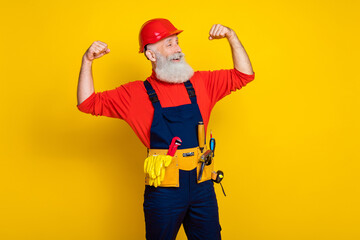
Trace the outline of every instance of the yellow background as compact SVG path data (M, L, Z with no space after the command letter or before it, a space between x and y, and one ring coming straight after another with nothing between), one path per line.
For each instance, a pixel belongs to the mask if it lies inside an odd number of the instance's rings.
M127 124L120 120L83 114L76 109L76 87L82 56L93 41L99 40L108 44L112 52L93 63L93 72L96 91L111 89L133 80L144 80L151 72L151 66L142 54L138 54L138 30L146 20L156 17L169 18L177 28L186 30L180 35L180 44L190 64L197 70L232 68L230 49L226 40L208 41L207 36L212 24L219 23L234 28L249 55L256 75L255 81L219 102L213 110L209 125L217 141L216 168L225 171L224 186L228 197L222 195L220 186L216 185L223 239L266 240L349 240L360 239L359 140L359 11L359 1L313 1L227 1L66 1L10 1L1 3L0 62L1 85L0 204L0 240L93 240L144 239L145 231L142 207L144 190L142 166L146 150ZM177 239L186 239L182 228Z

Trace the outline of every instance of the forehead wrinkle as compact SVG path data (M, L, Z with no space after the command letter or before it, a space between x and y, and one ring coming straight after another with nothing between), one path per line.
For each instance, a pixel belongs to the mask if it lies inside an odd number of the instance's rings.
M175 37L175 40L178 40L177 34L176 36L170 37L169 36L166 40L165 38L165 42L167 42L172 41Z

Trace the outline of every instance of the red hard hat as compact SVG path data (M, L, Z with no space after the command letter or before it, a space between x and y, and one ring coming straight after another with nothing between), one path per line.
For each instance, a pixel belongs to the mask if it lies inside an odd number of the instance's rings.
M174 26L169 20L161 18L157 18L148 21L143 24L140 31L139 36L139 42L140 48L139 53L142 53L146 45L158 42L158 41L174 34L178 34L182 32L184 30L179 30L174 27Z

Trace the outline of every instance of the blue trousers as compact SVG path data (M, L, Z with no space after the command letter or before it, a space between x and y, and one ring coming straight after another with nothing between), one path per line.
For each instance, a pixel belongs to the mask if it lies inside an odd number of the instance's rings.
M144 196L144 208L146 227L146 240L175 240L179 229L182 223L188 240L221 240L221 234L220 236L221 227L219 223L218 206L213 184L211 180L198 184L196 180L196 169L189 171L180 170L179 177L179 187L160 187L146 186Z

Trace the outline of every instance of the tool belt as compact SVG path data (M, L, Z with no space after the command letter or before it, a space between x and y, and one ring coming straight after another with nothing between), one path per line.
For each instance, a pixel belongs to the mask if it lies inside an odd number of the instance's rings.
M197 167L197 180L200 171L201 163L199 160L202 154L206 151L206 146L202 153L198 147L194 148L182 149L178 149L171 162L169 166L165 168L165 175L164 179L161 183L160 187L179 187L179 170L190 171ZM214 161L212 161L210 165L205 165L201 180L196 182L200 183L211 179L215 176L212 174L214 166ZM148 149L148 157L154 155L166 155L169 149ZM149 178L148 174L145 174L145 184L149 186Z

